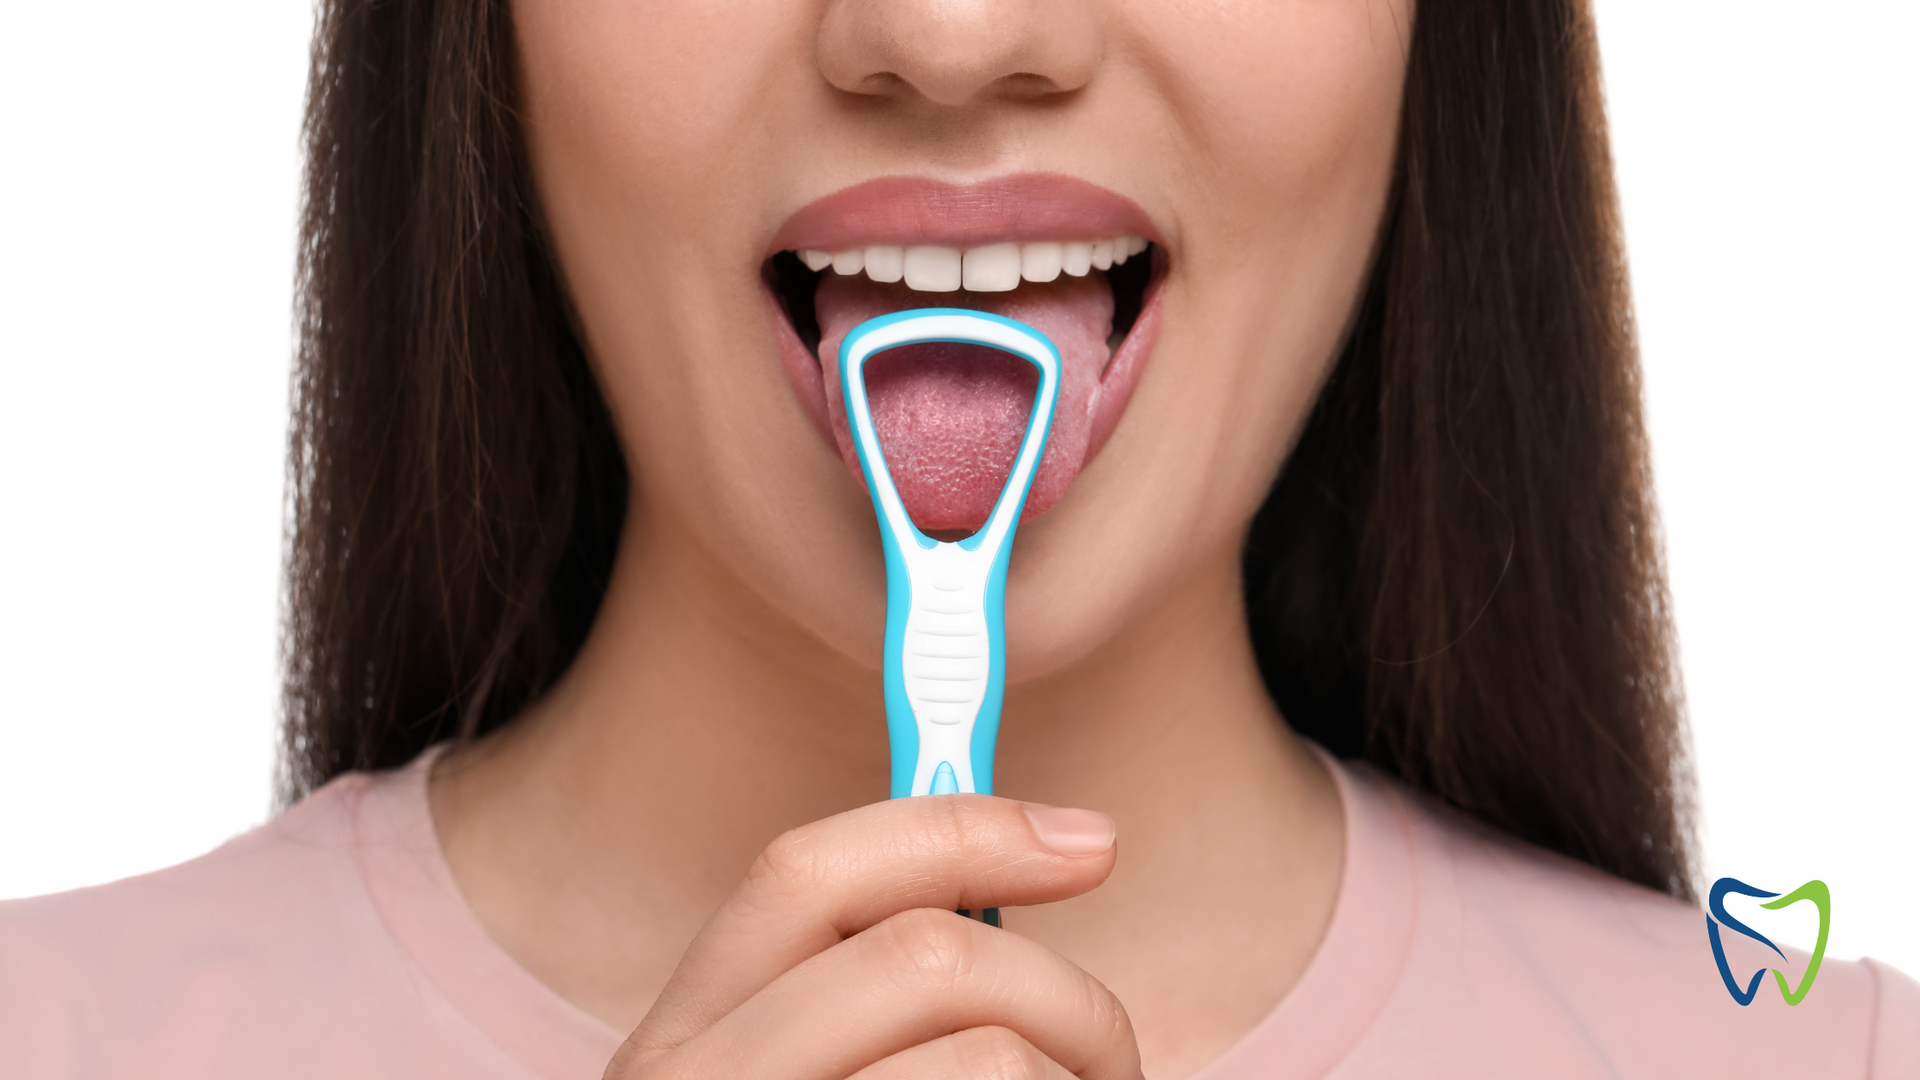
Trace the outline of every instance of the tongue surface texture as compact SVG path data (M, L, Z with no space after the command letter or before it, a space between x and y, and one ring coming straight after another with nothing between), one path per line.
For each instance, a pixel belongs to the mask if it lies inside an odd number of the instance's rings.
M983 346L928 344L891 349L868 360L865 367L869 402L880 444L907 512L922 531L974 531L986 523L1018 452L1038 384L1038 372L1022 358ZM1041 514L1059 500L1084 463L1103 369L1108 361L1113 305L1110 287L1101 273L1042 284L1025 283L1010 293L928 293L829 272L819 284L815 304L822 337L819 351L834 434L848 469L861 476L837 368L840 344L850 330L868 319L910 308L940 306L982 310L1027 323L1048 336L1062 354L1061 389L1048 442L1022 516Z

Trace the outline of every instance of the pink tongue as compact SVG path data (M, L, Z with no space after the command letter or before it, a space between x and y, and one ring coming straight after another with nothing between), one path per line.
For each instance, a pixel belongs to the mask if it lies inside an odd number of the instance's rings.
M1018 453L1037 386L1037 372L1023 359L983 346L928 344L894 349L873 358L865 365L869 404L888 468L908 513L924 532L973 532L986 522ZM847 333L866 319L914 307L965 307L1020 320L1045 333L1060 351L1063 365L1060 394L1047 446L1025 504L1023 517L1043 513L1058 501L1084 463L1101 374L1108 360L1113 296L1103 274L1031 284L1007 293L928 293L829 272L819 285L815 305L822 336L819 352L833 427L844 460L857 477L861 473L846 415L837 362L839 346Z

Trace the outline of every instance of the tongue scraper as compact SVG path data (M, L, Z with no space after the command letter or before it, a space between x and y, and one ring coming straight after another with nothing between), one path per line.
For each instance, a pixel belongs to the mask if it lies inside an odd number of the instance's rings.
M879 521L887 569L888 595L883 671L891 757L891 797L957 793L990 793L1005 674L1004 594L1009 552L1022 509L1046 443L1059 392L1061 362L1057 349L1043 333L1021 322L981 312L946 307L900 311L861 323L846 336L838 353L841 386L857 453ZM1039 370L1039 384L1019 453L985 526L959 542L936 541L919 530L905 511L875 431L863 375L864 362L879 352L906 345L935 342L965 343L996 348L1026 360ZM985 920L998 924L991 910Z

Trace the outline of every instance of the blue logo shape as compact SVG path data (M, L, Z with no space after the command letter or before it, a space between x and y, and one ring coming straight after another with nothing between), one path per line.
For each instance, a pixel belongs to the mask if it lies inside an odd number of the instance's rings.
M1709 896L1707 921L1709 941L1722 979L1732 997L1741 1007L1751 1004L1767 968L1757 969L1743 990L1731 971L1720 934L1721 924L1766 946L1785 962L1784 953L1766 937L1728 914L1723 906L1728 893L1763 898L1778 898L1760 906L1773 911L1803 900L1815 903L1820 919L1817 941L1799 988L1790 988L1781 969L1771 969L1786 1005L1798 1005L1810 989L1822 961L1830 927L1831 897L1826 883L1817 879L1808 882L1783 897L1726 876L1715 882Z

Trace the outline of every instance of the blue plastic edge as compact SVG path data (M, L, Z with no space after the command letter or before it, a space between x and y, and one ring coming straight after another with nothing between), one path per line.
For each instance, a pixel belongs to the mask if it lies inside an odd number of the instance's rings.
M1010 525L1005 543L990 569L985 596L987 631L990 644L988 682L971 736L970 746L974 786L977 793L992 795L998 730L1004 694L1005 660L1004 599L1006 574L1015 529Z
M911 606L911 580L895 538L890 530L882 525L881 532L885 556L888 598L883 660L883 684L891 762L890 798L910 796L919 753L918 730L904 682L904 634Z

